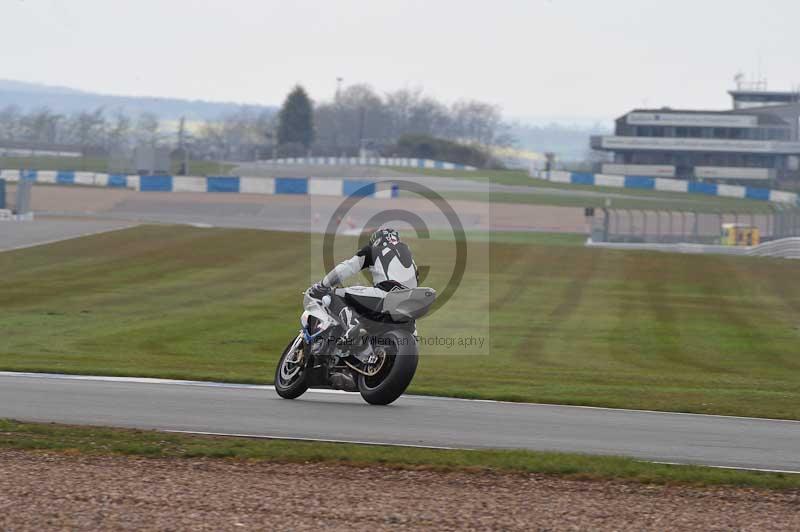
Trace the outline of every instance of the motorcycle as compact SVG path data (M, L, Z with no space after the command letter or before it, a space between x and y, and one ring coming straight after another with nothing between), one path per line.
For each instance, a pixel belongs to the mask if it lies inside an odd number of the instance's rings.
M359 392L365 401L374 405L389 405L405 392L416 371L418 360L416 321L427 313L435 301L436 291L430 288L406 288L397 286L388 291L370 287L337 288L320 299L309 296L308 290L304 294L304 311L301 317L302 328L282 352L275 374L274 385L279 397L294 400L310 388L330 388L352 392ZM341 310L355 314L356 335ZM337 313L331 309L337 307L342 308Z

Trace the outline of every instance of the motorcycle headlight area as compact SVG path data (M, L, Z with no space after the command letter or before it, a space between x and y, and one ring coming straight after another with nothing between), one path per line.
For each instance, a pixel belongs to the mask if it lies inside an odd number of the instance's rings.
M322 351L325 343L324 334L320 334L324 332L322 321L312 315L308 317L305 331L306 339L310 346L310 352L315 355Z

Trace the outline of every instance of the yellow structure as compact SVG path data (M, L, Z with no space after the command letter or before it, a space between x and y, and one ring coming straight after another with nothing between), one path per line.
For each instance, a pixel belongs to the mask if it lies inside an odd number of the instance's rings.
M760 244L760 232L757 227L745 224L729 223L723 223L722 228L721 242L723 245L736 246L754 246Z

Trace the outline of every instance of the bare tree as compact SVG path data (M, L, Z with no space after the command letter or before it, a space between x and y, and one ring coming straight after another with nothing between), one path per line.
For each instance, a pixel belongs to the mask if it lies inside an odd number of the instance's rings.
M106 129L106 123L103 109L99 108L90 112L84 111L68 117L66 128L67 139L72 143L85 147L94 145L97 146L104 144Z
M18 105L9 105L0 110L0 138L8 140L14 140L20 136L21 123L22 119L22 114Z
M145 145L154 146L158 145L161 137L159 130L160 130L160 123L158 117L152 113L146 112L139 115L135 126L134 135L137 142Z
M20 137L25 140L33 142L56 142L58 132L57 129L58 123L63 117L54 113L48 107L41 107L27 114L21 116L18 122L18 132Z
M513 138L510 128L503 122L500 107L486 103L472 100L457 102L449 107L433 98L425 96L423 90L418 88L396 90L381 97L367 84L356 84L337 92L337 97L331 102L324 102L316 107L315 122L317 137L316 150L325 152L356 151L364 139L376 140L378 144L390 145L405 135L426 135L486 146L513 144Z
M113 121L108 128L108 132L107 139L105 143L106 147L110 150L122 150L128 147L130 140L132 126L132 122L129 116L118 110L113 117Z
M460 140L488 146L493 144L498 130L502 122L501 113L498 106L493 105L473 100L457 101L451 108L452 122L451 126L452 130L451 137Z

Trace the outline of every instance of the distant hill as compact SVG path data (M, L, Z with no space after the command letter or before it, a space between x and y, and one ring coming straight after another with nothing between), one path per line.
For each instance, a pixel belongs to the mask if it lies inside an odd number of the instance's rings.
M189 120L217 119L222 116L236 112L244 107L260 110L275 110L275 106L257 106L228 102L213 102L201 100L189 100L173 98L142 97L110 95L83 91L71 88L10 80L0 80L0 109L9 105L17 105L26 111L45 106L56 112L68 114L103 107L109 110L121 110L131 115L147 112L153 113L163 120L174 120L184 116Z

